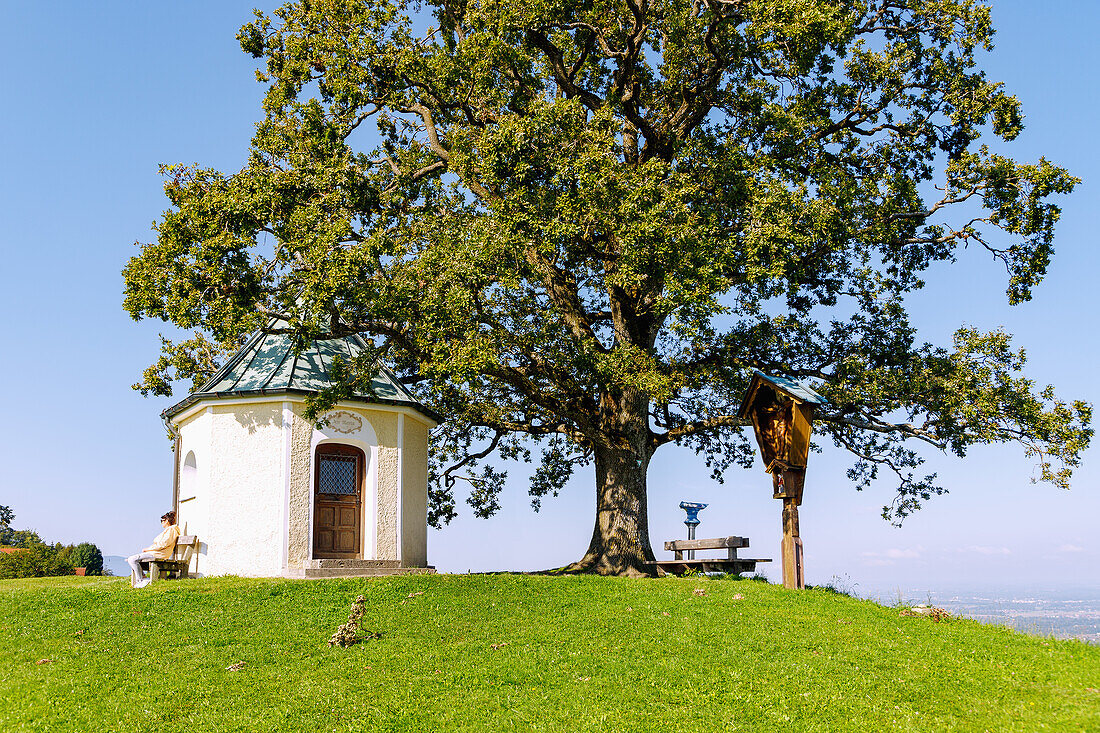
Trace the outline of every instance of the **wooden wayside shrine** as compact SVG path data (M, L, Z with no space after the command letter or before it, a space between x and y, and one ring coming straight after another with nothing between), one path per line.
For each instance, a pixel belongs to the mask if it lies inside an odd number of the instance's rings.
M772 475L773 497L782 500L783 537L781 549L784 587L804 589L803 548L799 533L798 506L802 503L806 467L815 408L827 401L808 387L795 380L786 377L766 375L756 371L741 405L740 416L751 421L766 470Z

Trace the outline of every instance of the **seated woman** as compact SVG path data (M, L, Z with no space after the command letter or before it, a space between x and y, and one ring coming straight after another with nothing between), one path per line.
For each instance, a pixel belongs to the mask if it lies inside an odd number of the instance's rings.
M151 545L140 552L126 559L132 570L131 582L132 588L142 588L150 583L151 579L145 578L142 563L157 559L167 559L172 556L177 539L180 533L176 523L176 511L170 511L161 516L161 521L164 529L154 540Z

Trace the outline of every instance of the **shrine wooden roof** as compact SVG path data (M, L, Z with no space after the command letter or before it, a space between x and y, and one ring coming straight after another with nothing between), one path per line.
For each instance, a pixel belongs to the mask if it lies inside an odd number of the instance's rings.
M756 370L740 406L739 414L743 417L747 416L752 399L762 383L766 383L786 395L800 402L812 404L827 404L828 400L819 394L804 380L799 380L781 375L768 375L761 371Z

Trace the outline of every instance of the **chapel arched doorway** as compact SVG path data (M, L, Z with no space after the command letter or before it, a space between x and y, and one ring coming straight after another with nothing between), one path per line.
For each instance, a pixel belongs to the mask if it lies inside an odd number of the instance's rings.
M362 515L362 501L365 470L365 457L363 451L350 445L328 443L317 446L315 453L313 559L361 559Z

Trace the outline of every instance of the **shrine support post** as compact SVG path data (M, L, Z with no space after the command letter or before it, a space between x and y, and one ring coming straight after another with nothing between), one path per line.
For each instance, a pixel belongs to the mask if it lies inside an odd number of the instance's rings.
M779 469L773 475L774 489L774 497L782 500L782 514L783 536L781 544L783 584L785 588L804 589L805 585L803 561L803 547L799 532L799 523L798 508L801 503L805 475L804 470L790 469L785 470Z

